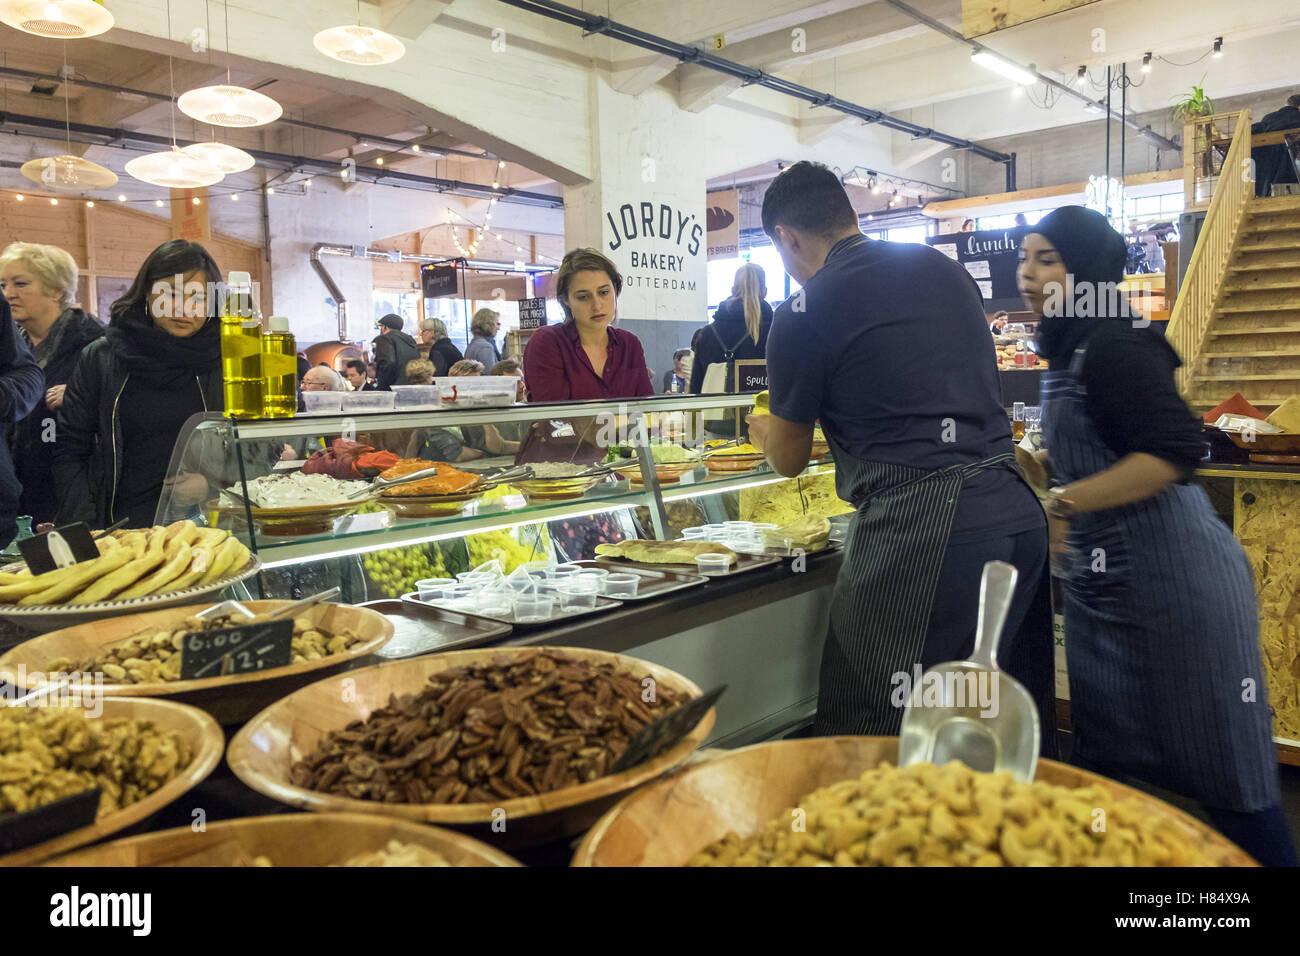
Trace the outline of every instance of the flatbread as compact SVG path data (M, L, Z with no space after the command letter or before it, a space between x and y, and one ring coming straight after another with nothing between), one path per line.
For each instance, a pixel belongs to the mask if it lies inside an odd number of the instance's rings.
M729 563L735 565L737 558L736 553L721 544L705 541L674 541L626 540L618 543L604 543L596 545L595 552L598 556L623 558L632 561L651 564L679 564L694 565L696 557L703 554L724 554L730 557Z

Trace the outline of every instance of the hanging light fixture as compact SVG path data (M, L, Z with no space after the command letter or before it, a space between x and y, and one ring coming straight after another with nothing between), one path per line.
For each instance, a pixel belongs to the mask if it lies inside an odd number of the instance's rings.
M197 88L186 92L177 99L177 105L184 114L209 125L236 128L247 128L267 125L280 117L284 110L275 100L259 92L232 84L228 65L226 83ZM229 33L228 2L224 6L225 13L227 56L229 56Z
M29 34L56 39L79 39L103 34L114 26L114 17L98 0L0 0L0 21L16 29Z
M69 78L73 75L67 64L66 51L62 70L65 107L65 129L68 153L54 157L42 157L28 161L20 167L20 173L30 180L48 187L65 190L80 190L106 188L118 183L117 175L104 166L71 154Z
M177 101L177 106L184 114L209 125L236 128L248 128L266 125L278 119L283 113L282 107L273 99L253 90L230 84L219 84L194 89L182 94Z
M234 146L214 141L200 143L195 143L181 149L182 152L226 174L238 173L253 168L256 160L250 154Z
M177 148L169 150L143 155L127 162L125 168L129 175L148 184L171 189L199 188L218 184L224 177L224 172Z
M336 60L354 65L373 66L389 64L401 59L405 53L405 46L398 38L380 30L362 26L358 24L333 27L317 33L313 41L315 48L320 52Z

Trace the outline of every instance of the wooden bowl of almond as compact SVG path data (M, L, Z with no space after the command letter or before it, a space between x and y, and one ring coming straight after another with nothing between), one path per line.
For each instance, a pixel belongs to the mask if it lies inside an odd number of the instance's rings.
M319 681L275 703L249 721L231 740L226 757L234 773L250 788L289 805L318 812L368 813L456 827L498 847L528 846L582 832L625 793L683 763L706 738L716 718L712 709L675 746L624 771L610 772L633 735L646 724L702 692L696 684L671 670L624 655L581 648L520 647L451 652L387 663Z

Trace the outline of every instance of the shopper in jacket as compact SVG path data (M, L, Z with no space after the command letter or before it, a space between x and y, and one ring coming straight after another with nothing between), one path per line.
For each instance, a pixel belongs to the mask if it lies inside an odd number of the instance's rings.
M1296 160L1285 143L1259 147L1251 150L1254 163L1256 195L1261 197L1270 196L1273 183L1297 183L1297 174ZM1300 92L1289 96L1284 106L1266 115L1251 127L1252 134L1300 129ZM1300 132L1295 138L1300 140Z
M7 298L0 297L0 424L15 424L29 415L41 399L43 383L42 373L10 317L10 308ZM20 515L19 504L22 489L16 476L8 442L0 441L0 539L6 547L17 534L16 519Z
M435 377L447 377L450 367L465 357L456 345L450 340L445 323L441 319L429 317L422 321L422 327L427 323L429 327L428 333L431 339L428 358L435 366Z
M21 513L32 516L36 525L54 520L58 503L51 478L56 412L62 404L65 389L83 346L104 334L104 326L97 319L72 304L77 292L78 271L74 258L59 247L29 243L13 243L0 254L0 284L20 333L44 375L44 392L34 411L16 426L11 444L16 474L22 486Z
M374 362L376 371L375 381L378 390L391 390L391 386L408 384L405 375L407 363L420 357L416 341L403 330L403 318L395 314L387 314L378 321L379 334L373 341Z
M697 394L703 391L704 380L710 365L724 363L728 365L727 383L733 379L731 362L735 360L764 360L774 312L766 300L765 272L757 263L745 263L735 273L731 296L718 305L714 318L700 335L692 365L690 391Z
M489 368L501 360L501 354L495 340L500 327L499 313L483 307L476 312L471 322L472 339L465 351L464 358L482 363L484 369Z
M1050 363L1042 383L1043 428L1054 487L1046 501L1063 593L1075 764L1114 777L1133 777L1202 801L1216 826L1264 864L1295 865L1296 859L1282 811L1266 684L1260 661L1257 604L1249 560L1200 487L1189 481L1205 451L1200 424L1178 394L1174 374L1181 361L1165 339L1109 294L1123 278L1126 243L1099 213L1073 205L1058 209L1035 225L1021 247L1018 283L1028 306L1042 316L1037 347Z
M222 449L213 448L204 461L190 460L191 470L169 477L167 471L182 426L193 414L223 409L218 310L221 276L211 256L199 243L173 239L159 246L148 256L125 295L112 304L108 333L84 348L67 387L57 421L58 437L54 450L54 477L59 498L58 522L85 520L100 528L126 517L129 527L151 526L164 489L172 506L192 507L206 500L213 491L206 476L224 475L229 461ZM183 276L183 287L175 288L176 276Z
M360 360L354 359L349 361L345 364L343 375L354 391L363 391L376 390L375 384L367 380L367 368L366 363Z

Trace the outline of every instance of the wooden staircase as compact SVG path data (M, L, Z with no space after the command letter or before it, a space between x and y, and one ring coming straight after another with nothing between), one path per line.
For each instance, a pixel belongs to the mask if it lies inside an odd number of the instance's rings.
M1197 414L1207 411L1237 392L1262 411L1270 411L1289 396L1300 395L1300 196L1248 199L1213 304L1202 346L1189 363L1184 395Z

